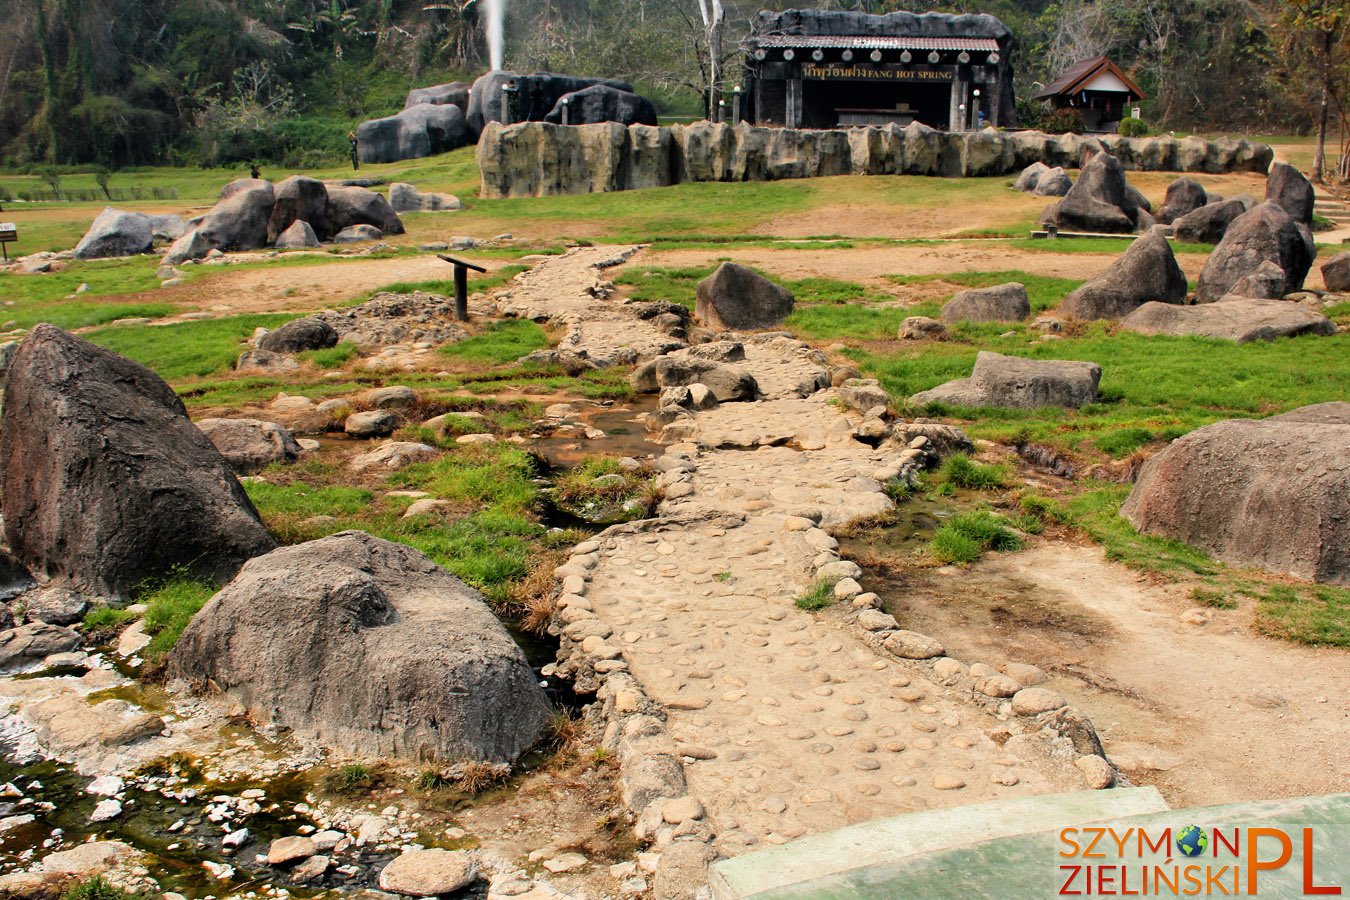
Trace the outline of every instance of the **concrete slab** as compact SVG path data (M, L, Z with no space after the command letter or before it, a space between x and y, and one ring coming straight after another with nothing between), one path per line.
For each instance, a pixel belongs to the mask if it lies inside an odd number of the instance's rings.
M1069 895L1177 895L1158 881L1158 870L1185 888L1191 885L1181 873L1190 866L1202 884L1210 872L1225 889L1212 888L1207 895L1247 894L1249 827L1260 826L1284 831L1292 841L1291 859L1282 867L1258 873L1259 897L1304 897L1302 828L1314 827L1313 883L1322 886L1350 887L1350 855L1344 851L1350 840L1350 794L1220 806L1146 815L1111 823L1119 833L1129 827L1144 828L1152 840L1170 828L1172 839L1186 825L1223 829L1226 834L1242 828L1236 857L1225 847L1210 846L1195 860L1181 856L1169 839L1162 852L1117 858L1114 851L1097 860L1059 858L1058 830L989 841L882 865L870 866L752 895L757 900L868 900L916 898L927 900L1056 896L1062 889ZM1281 851L1275 837L1263 837L1259 860L1272 863ZM1095 867L1091 874L1079 866L1087 862ZM1101 876L1112 890L1102 890Z
M1112 821L1169 810L1158 790L1148 787L1048 795L935 810L862 823L716 863L711 872L711 884L716 900L836 896L816 892L824 885L838 884L844 890L856 878L869 885L873 869L883 877L888 868L910 860L964 846L1055 829L1071 824ZM843 894L837 896L897 896L883 893Z

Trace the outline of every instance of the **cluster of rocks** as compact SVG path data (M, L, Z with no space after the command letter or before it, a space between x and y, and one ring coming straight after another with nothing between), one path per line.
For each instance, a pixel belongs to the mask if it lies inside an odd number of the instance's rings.
M1126 181L1121 161L1109 152L1098 152L1083 166L1078 179L1060 200L1047 208L1039 219L1043 225L1054 226L1063 231L1081 231L1095 233L1129 233L1146 230L1154 224L1149 201Z
M1014 184L1014 190L1039 196L1051 196L1064 197L1073 186L1073 181L1067 174L1062 166L1051 167L1038 160L1023 170Z
M1214 172L1267 171L1274 155L1268 146L1241 141L1208 142L1194 137L1178 140L1169 136L1142 139L1111 136L1048 135L1038 132L941 132L920 123L834 130L800 130L705 122L665 127L608 123L561 129L546 122L524 122L507 125L489 122L478 139L477 158L481 175L480 196L487 198L557 195L635 189L705 181L740 182L853 174L878 175L996 176L1019 172L1036 162L1053 167L1085 166L1089 156L1108 153L1126 167L1146 171Z
M188 230L170 247L164 258L165 265L178 265L207 256L211 252L247 251L274 245L281 249L317 248L322 241L330 240L341 243L378 239L386 234L403 234L404 225L384 197L363 187L331 185L299 174L274 184L261 179L239 179L225 186L216 205L210 211L187 222Z
M470 83L456 82L410 90L403 109L392 116L362 122L357 129L359 159L366 163L382 163L441 154L474 143L488 122L545 121L557 124L580 125L607 122L656 125L656 114L650 100L635 93L628 82L548 73L523 74L506 71L492 71Z

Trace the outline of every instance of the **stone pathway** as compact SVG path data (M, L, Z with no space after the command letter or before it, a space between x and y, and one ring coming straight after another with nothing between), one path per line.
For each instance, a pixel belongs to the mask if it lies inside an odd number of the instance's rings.
M611 743L619 752L628 803L639 816L638 834L668 848L682 839L708 840L723 856L881 816L923 809L1085 787L1065 738L1036 740L1039 725L1022 725L1006 700L972 689L967 667L956 660L914 661L943 653L935 641L903 631L856 582L859 567L837 556L837 541L826 531L891 509L885 485L910 476L925 459L927 439L875 426L859 441L864 416L847 410L822 354L785 335L737 335L745 355L728 363L753 375L760 387L760 401L727 403L683 415L663 428L668 452L656 461L665 495L658 518L615 528L577 547L571 560L557 570L562 592L554 625L563 638L558 670L596 687L612 718ZM596 261L615 258L613 248L590 248L565 255L519 276L502 309L571 325L590 355L615 356L622 331L609 332L598 352L586 343L585 324L624 313L624 306L595 299ZM793 601L822 579L840 602L824 613L798 609ZM1002 698L1029 686L985 668ZM698 344L670 355L699 356Z

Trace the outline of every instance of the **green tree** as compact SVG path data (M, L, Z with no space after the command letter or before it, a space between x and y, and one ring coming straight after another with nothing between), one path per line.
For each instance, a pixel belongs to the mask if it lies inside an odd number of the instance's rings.
M1316 144L1312 176L1314 181L1322 181L1325 173L1325 147L1332 108L1344 108L1346 90L1350 88L1350 9L1344 0L1276 0L1267 10L1270 28L1283 52L1279 55L1294 82L1309 86L1314 105Z

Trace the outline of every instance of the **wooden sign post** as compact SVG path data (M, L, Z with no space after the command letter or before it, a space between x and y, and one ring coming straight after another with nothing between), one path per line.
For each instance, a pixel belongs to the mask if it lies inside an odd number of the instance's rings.
M8 263L7 247L7 243L17 241L17 227L15 223L6 223L0 222L0 253L3 253L3 260Z
M471 269L480 273L487 272L485 268L442 254L438 254L438 258L454 265L455 307L455 314L458 321L469 321L467 303L467 271Z

